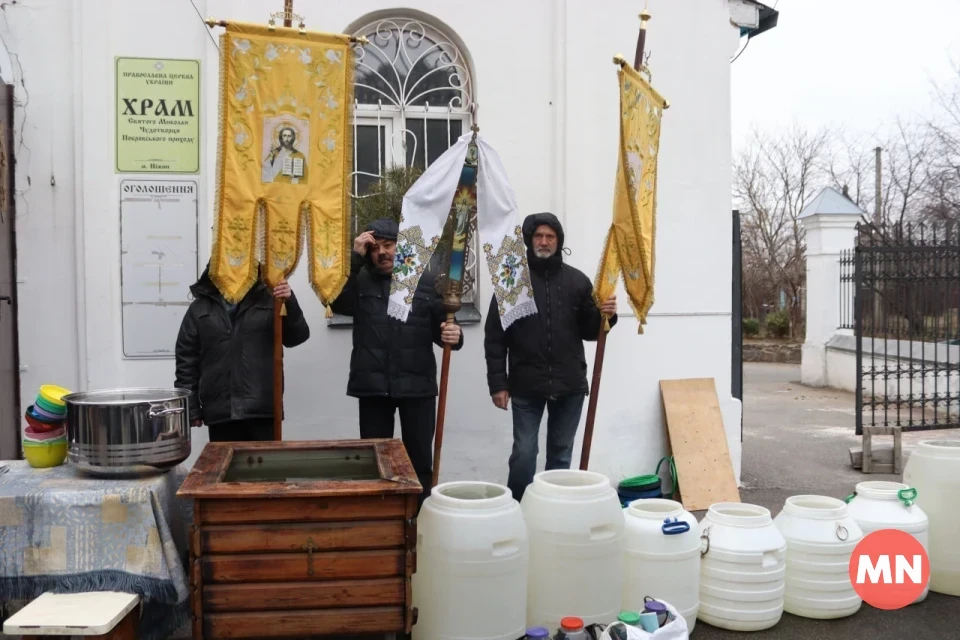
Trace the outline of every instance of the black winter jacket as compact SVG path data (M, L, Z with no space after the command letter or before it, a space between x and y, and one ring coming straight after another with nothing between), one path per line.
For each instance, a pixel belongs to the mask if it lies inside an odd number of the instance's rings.
M208 425L233 420L273 417L273 318L274 298L263 284L257 283L237 306L235 318L232 323L225 302L205 270L199 281L190 288L194 298L183 318L176 345L176 387L193 391L190 401L191 418L203 420ZM309 338L309 328L295 295L286 300L286 313L282 321L283 346L290 348L302 344Z
M365 258L353 252L351 275L343 291L331 306L333 312L354 317L353 340L347 395L354 397L383 397L400 398L429 397L438 395L436 360L432 345L441 346L441 325L446 319L441 295L434 288L435 278L427 272L421 276L411 310L405 324L387 315L391 277L376 270ZM452 349L459 350L463 344L462 332L460 342Z
M551 213L527 215L522 228L538 314L515 321L504 333L494 296L485 321L485 351L490 395L506 390L513 396L557 397L570 394L587 394L589 390L586 374L587 370L583 341L596 341L601 327L602 316L593 298L593 284L585 274L562 262L564 235L560 221ZM558 249L554 256L544 259L536 257L531 250L532 237L537 227L542 225L551 226L558 235ZM616 324L617 315L610 318L611 327Z

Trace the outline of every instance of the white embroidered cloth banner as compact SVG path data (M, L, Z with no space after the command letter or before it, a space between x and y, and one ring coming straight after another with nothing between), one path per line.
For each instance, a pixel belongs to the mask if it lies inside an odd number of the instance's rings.
M497 152L478 133L477 204L477 230L498 305L502 325L505 330L516 320L537 313L519 221L515 195ZM403 322L407 320L420 277L436 250L456 192L473 132L464 135L426 170L404 196L393 279L388 309L389 315Z

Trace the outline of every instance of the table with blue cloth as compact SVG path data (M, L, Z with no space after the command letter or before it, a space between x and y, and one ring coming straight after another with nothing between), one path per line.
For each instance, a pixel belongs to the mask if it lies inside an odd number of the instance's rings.
M47 591L69 593L106 590L140 594L142 599L141 636L144 640L163 640L189 620L189 592L185 566L190 505L175 496L188 471L182 466L164 473L141 477L99 478L85 475L68 463L49 469L33 469L25 461L3 461L8 470L0 474L0 603L29 601Z

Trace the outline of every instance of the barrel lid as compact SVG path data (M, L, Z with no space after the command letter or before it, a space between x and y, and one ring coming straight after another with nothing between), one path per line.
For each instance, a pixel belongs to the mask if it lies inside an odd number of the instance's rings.
M584 624L582 619L578 617L566 617L561 620L561 629L565 631L575 631L582 630Z
M632 611L621 611L618 617L619 621L629 625L637 625L640 620L640 616L638 612Z

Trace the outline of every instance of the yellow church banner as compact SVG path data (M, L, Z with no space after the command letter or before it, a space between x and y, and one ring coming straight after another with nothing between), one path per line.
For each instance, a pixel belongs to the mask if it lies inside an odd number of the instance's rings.
M622 276L631 306L639 322L639 333L643 332L643 326L654 299L654 284L657 166L661 118L666 102L637 71L624 63L619 70L620 132L612 223L608 232L600 265L594 287L594 294L598 305L615 292L618 279Z
M293 272L301 257L304 238L308 244L310 284L325 305L338 296L349 275L349 199L348 178L352 161L352 130L348 118L348 107L353 97L354 55L349 37L231 22L220 39L220 89L214 241L210 265L210 277L227 300L237 303L261 277L270 287Z

